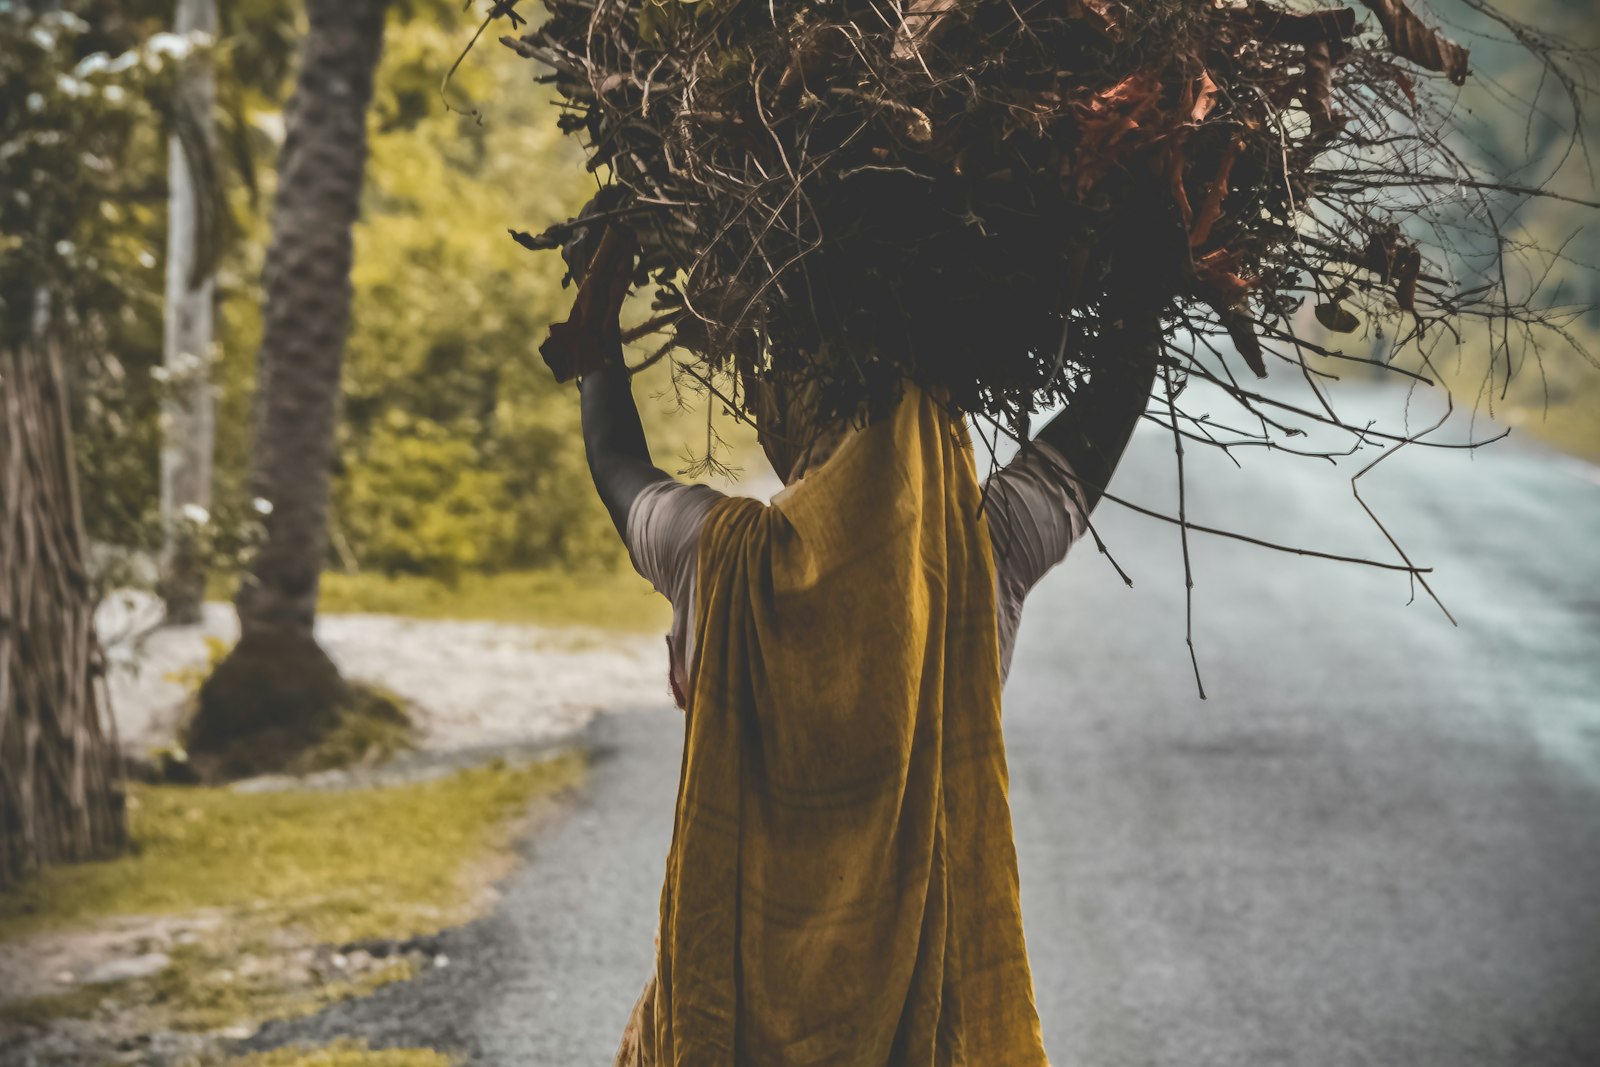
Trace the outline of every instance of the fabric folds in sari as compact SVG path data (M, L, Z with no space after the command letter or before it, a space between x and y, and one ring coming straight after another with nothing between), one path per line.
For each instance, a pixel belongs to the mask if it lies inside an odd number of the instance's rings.
M657 973L636 1008L618 1062L624 1065L910 1067L1032 1067L1046 1063L1023 936L1002 735L994 570L970 442L963 424L932 397L912 388L890 416L847 437L834 455L771 507L740 497L718 502L701 535L694 663L674 832L663 888Z

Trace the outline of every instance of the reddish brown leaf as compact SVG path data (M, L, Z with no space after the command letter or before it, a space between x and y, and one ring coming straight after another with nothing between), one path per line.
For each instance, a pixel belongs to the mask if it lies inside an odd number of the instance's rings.
M1197 122L1203 120L1215 107L1219 89L1207 70L1202 69L1194 93L1194 102L1190 112L1190 121Z
M1190 248L1198 248L1205 243L1214 225L1221 216L1223 203L1228 192L1231 173L1241 147L1240 142L1236 138L1230 142L1219 163L1217 172L1208 187L1198 215L1190 231Z
M1396 54L1427 69L1446 74L1451 82L1458 85L1464 84L1468 71L1468 51L1430 28L1400 0L1362 0L1365 6L1374 12Z
M1418 106L1418 100L1415 91L1415 82L1411 77L1402 71L1395 70L1393 76L1395 81L1414 109Z
M1086 194L1099 177L1111 169L1116 161L1114 149L1131 132L1139 128L1143 120L1160 107L1161 84L1157 75L1141 71L1129 76L1111 88L1093 94L1077 104L1079 137L1074 168L1079 195Z
M629 231L616 227L608 227L578 288L571 314L566 321L552 324L547 338L540 346L541 355L560 383L591 372L605 356L609 348L620 343L617 315L630 287L634 261L638 251L637 241Z
M1197 259L1193 265L1199 295L1207 302L1219 309L1233 309L1239 307L1255 284L1256 279L1242 275L1237 268L1237 252L1219 248Z
M1262 346L1256 334L1254 320L1245 308L1244 301L1256 280L1238 274L1235 252L1225 249L1217 249L1195 261L1196 294L1217 314L1219 323L1223 325L1243 359L1257 377L1266 377Z

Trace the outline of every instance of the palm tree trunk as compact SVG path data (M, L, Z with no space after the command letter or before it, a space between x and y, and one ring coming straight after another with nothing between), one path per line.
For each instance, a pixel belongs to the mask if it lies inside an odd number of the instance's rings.
M275 769L331 728L349 692L313 636L320 572L325 554L329 480L342 359L351 306L352 226L357 217L366 156L366 116L382 42L386 0L308 0L309 30L303 43L296 89L288 109L265 277L264 331L259 356L253 487L265 510L265 540L249 567L236 599L241 627L241 642L206 683L188 736L189 750L204 773L235 775Z
M164 349L164 363L173 392L164 405L165 428L161 461L161 515L166 538L162 588L167 622L178 624L198 623L204 598L206 575L200 540L210 510L214 427L213 387L210 376L213 329L215 228L211 213L204 210L216 183L210 167L215 157L214 107L215 89L211 60L206 56L187 59L178 90L178 129L169 139L169 212ZM217 38L216 0L178 0L173 27L180 34L200 32Z

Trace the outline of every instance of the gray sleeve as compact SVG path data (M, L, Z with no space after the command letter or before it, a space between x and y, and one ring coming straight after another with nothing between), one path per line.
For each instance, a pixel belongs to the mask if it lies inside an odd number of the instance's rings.
M1064 457L1050 445L1037 441L1022 450L1013 461L988 479L986 504L1000 595L1020 601L1051 568L1060 563L1086 528L1080 485Z
M677 608L687 608L696 575L699 536L709 511L725 495L710 487L667 480L652 483L640 491L630 506L627 524L626 546L634 568Z

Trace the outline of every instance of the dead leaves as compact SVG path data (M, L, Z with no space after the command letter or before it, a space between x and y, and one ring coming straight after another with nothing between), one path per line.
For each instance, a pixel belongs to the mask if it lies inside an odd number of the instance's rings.
M619 359L621 342L618 314L630 288L634 262L638 252L638 243L629 231L613 226L607 228L579 286L571 314L566 321L552 324L539 352L559 383L585 375L602 366L614 347Z
M1238 253L1225 249L1218 249L1196 260L1194 266L1196 294L1214 312L1248 367L1259 379L1267 376L1262 346L1256 333L1254 320L1247 310L1246 299L1258 280L1242 273L1238 264Z
M1328 330L1339 333L1352 333L1360 327L1360 320L1337 300L1327 303L1317 304L1313 309L1314 317Z
M1463 85L1468 73L1468 51L1430 28L1400 0L1361 0L1375 14L1396 54L1429 70L1444 73L1453 84Z
M1394 284L1397 305L1404 311L1414 312L1416 294L1421 272L1422 258L1418 247L1400 236L1397 227L1370 235L1362 266L1377 275L1380 281Z
M896 33L892 51L893 58L897 60L921 59L921 48L933 39L943 26L949 13L956 7L956 0L912 0L907 5Z
M1072 168L1080 197L1087 194L1101 177L1112 170L1122 157L1116 147L1152 116L1158 113L1161 106L1162 86L1159 76L1147 71L1139 71L1125 78L1110 88L1091 94L1077 102L1076 114L1079 137Z

